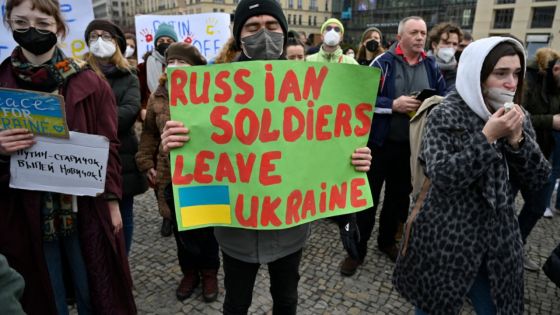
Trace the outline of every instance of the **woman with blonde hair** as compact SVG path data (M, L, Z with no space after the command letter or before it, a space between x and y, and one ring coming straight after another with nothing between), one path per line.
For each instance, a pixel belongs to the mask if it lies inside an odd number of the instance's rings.
M133 230L133 197L148 190L147 176L138 170L135 160L135 156L138 149L138 142L134 128L134 124L140 109L140 92L138 79L134 68L130 66L127 60L123 55L126 49L126 41L122 30L112 22L105 20L94 20L86 27L85 36L90 52L85 55L85 59L93 70L108 82L112 89L117 102L118 122L118 135L120 143L119 151L122 167L121 173L122 177L122 198L119 203L123 224L127 256L130 252Z

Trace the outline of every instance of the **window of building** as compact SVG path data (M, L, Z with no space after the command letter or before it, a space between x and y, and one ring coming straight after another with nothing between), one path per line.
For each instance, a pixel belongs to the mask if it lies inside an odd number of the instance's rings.
M548 28L552 27L556 6L550 7L537 7L533 8L533 13L531 23L531 28Z
M502 9L498 10L494 10L494 23L493 28L497 29L510 28L511 28L512 18L513 20L514 9Z
M496 4L509 4L517 2L514 0L496 0Z
M213 8L213 12L218 12L218 9L217 8Z
M317 16L314 16L313 19L313 25L316 26L317 26Z
M328 7L329 0L326 0L325 3L325 11L328 12L329 10L329 5Z
M313 11L316 11L318 9L317 6L317 0L310 0L310 5L309 9Z
M302 9L303 5L302 4L302 0L298 0L298 7L296 8L301 9Z
M312 18L309 14L308 19L308 25L311 25Z
M225 0L213 0L214 3L223 4L225 4Z
M287 21L288 24L291 24L291 14L288 14Z
M465 9L464 11L463 9L462 21L461 25L463 26L467 26L472 24L471 19L472 13L471 9Z
M293 7L293 0L288 0L288 8L292 9Z
M299 20L298 21L299 23L297 24L302 25L302 15L299 15Z

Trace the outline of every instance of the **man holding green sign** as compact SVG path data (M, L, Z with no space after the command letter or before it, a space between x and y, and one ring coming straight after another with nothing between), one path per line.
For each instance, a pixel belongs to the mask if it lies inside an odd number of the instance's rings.
M275 314L295 314L297 309L297 289L302 248L309 233L308 222L325 217L358 211L371 205L372 201L365 173L369 168L371 157L369 148L354 149L365 145L369 132L379 73L373 69L345 65L299 64L270 61L171 70L169 74L171 116L175 121L169 121L162 136L164 149L180 148L188 140L190 145L172 151L171 156L173 186L179 226L184 229L216 225L215 235L223 251L226 295L223 314L246 314L251 303L253 286L260 263L268 263ZM287 30L286 19L278 3L272 0L242 0L236 10L233 34L242 51L239 61L282 59ZM336 78L355 77L357 81L345 84ZM179 121L188 121L189 130ZM354 151L351 164L347 155ZM195 135L191 141L187 133Z

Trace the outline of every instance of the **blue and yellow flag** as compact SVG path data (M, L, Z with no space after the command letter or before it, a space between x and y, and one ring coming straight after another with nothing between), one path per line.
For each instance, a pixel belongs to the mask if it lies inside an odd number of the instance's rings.
M178 188L179 196L179 202L183 227L192 227L216 224L231 224L231 210L230 205L229 190L228 186L204 186L182 187Z

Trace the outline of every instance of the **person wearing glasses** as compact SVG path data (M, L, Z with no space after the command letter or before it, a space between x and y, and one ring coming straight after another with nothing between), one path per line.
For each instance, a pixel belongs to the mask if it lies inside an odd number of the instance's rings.
M57 94L64 97L67 123L70 130L103 136L110 141L104 193L96 197L73 196L62 193L44 192L10 188L10 155L19 150L30 148L37 141L29 130L21 128L0 130L0 230L0 253L6 257L10 266L24 277L25 287L21 301L24 311L28 314L68 314L62 267L61 251L65 254L73 280L79 314L136 314L136 308L132 291L132 282L124 245L124 238L118 201L121 197L121 167L118 153L117 114L114 96L108 83L87 67L85 62L67 57L57 45L58 40L64 38L68 29L61 12L59 0L7 0L5 4L5 21L18 45L0 65L0 86L13 89L22 89Z
M121 29L111 21L98 19L90 22L85 31L84 37L90 51L84 57L92 69L100 76L106 79L112 89L116 99L118 116L118 135L120 143L119 152L122 168L121 172L122 178L122 198L119 203L119 207L123 222L123 228L125 239L125 245L127 256L130 252L134 227L133 220L133 210L134 196L145 192L148 188L148 183L145 173L140 172L136 164L135 157L138 150L138 139L133 127L140 109L140 90L135 68L131 66L123 55L127 48L125 36Z
M314 62L326 62L333 63L358 64L356 60L351 56L344 54L340 44L342 42L344 33L344 28L341 22L338 19L332 18L324 22L321 28L322 40L323 43L317 53L307 56L306 60Z

